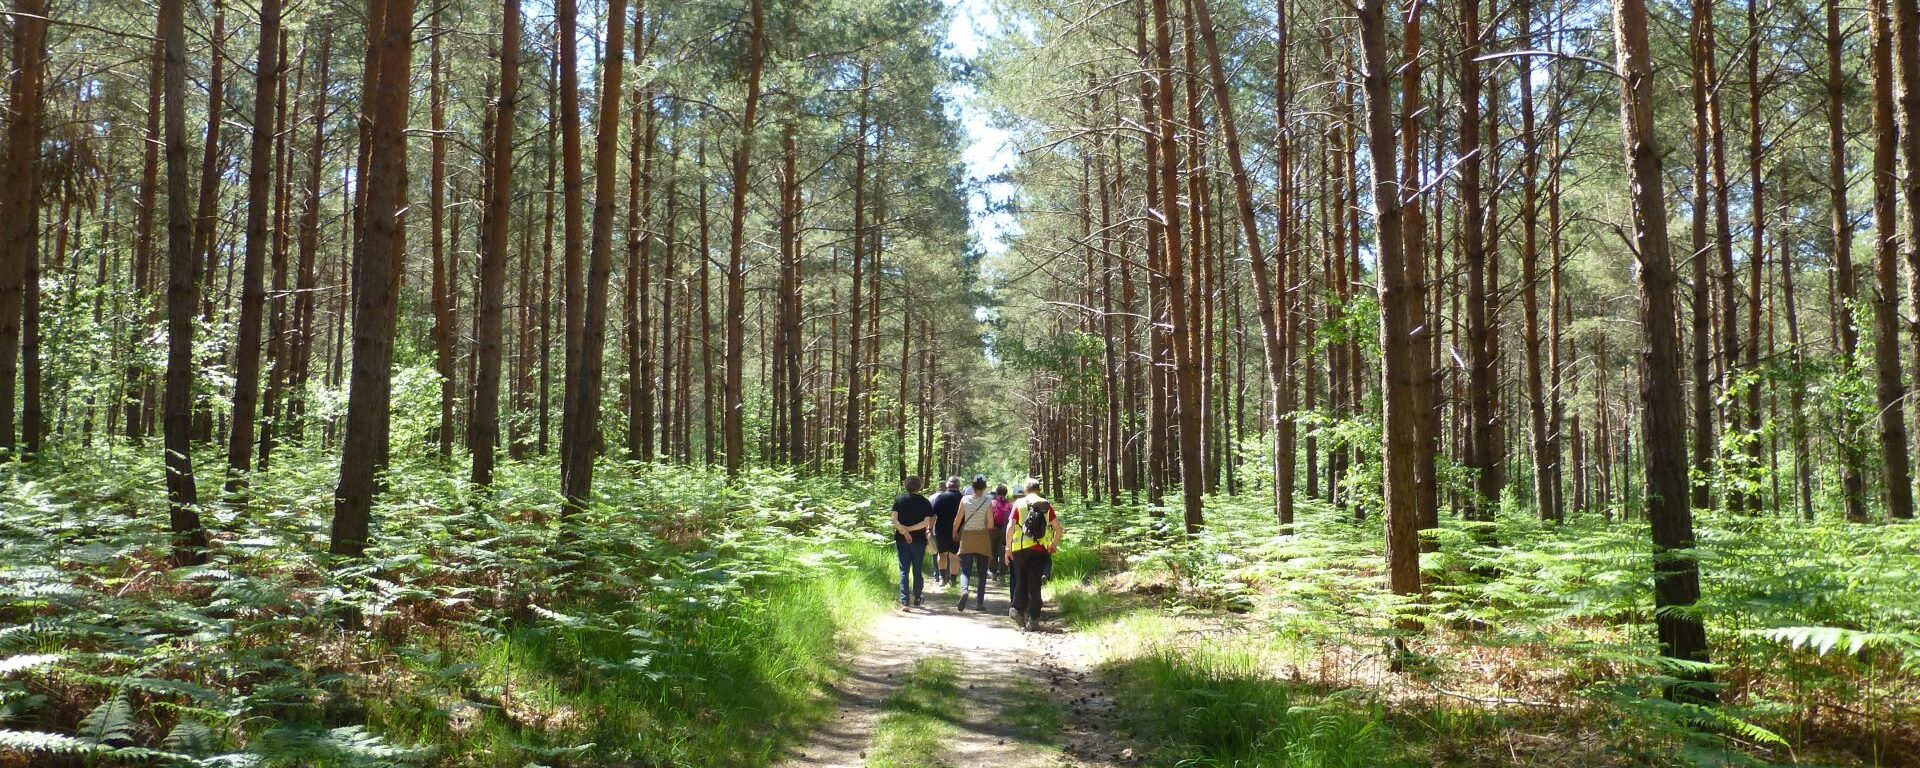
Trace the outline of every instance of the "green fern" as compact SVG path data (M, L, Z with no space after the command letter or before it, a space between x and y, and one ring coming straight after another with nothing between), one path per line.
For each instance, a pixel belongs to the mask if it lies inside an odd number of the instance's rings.
M32 654L8 657L0 660L0 677L15 673L47 666L57 663L65 657L61 654Z
M162 747L168 750L193 755L203 755L214 751L216 737L214 731L201 722L191 718L183 718L168 734L162 741Z
M1835 627L1813 626L1797 626L1749 630L1745 634L1766 638L1794 650L1810 650L1819 655L1824 656L1838 649L1849 655L1857 655L1866 649L1873 648L1896 651L1911 657L1920 653L1920 633L1906 632L1874 632Z
M133 744L136 740L136 724L129 699L124 692L119 692L100 704L81 720L77 736L82 740L94 744L109 746L121 746Z
M113 748L85 739L61 734L33 731L0 730L0 747L26 753L77 755L110 753Z

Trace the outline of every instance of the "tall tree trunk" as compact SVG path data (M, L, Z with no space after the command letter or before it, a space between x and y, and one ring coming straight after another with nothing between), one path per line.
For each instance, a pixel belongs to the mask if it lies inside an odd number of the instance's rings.
M1563 170L1567 154L1563 148L1561 127L1564 121L1564 81L1557 76L1551 81L1549 101L1549 163L1547 197L1547 232L1550 256L1549 329L1550 371L1549 394L1551 406L1549 416L1550 439L1554 441L1553 457L1557 465L1561 463L1562 429L1566 422L1566 402L1570 396L1561 389L1568 374L1564 343L1566 326L1571 324L1570 312L1561 311L1568 303L1564 286L1564 244L1561 202ZM1559 519L1565 519L1567 482L1554 483L1554 504ZM1552 44L1557 47L1563 44L1562 35L1564 28L1562 23L1553 33ZM1574 472L1582 471L1576 459ZM1571 436L1577 445L1577 431ZM1564 464L1559 472L1564 475Z
M1871 13L1871 68L1875 76L1871 134L1874 144L1871 178L1876 262L1875 333L1876 396L1884 501L1889 517L1908 518L1914 514L1904 401L1906 393L1899 358L1897 228L1895 201L1896 141L1891 30L1886 0L1875 0Z
M431 247L431 308L433 317L432 332L436 370L439 376L439 420L435 439L443 459L451 455L454 432L457 320L454 314L453 299L458 290L455 275L458 269L447 259L443 221L446 215L446 76L441 44L442 30L436 9L430 57L429 110L431 127L429 185L429 208ZM492 136L483 136L482 143L491 146ZM476 332L481 321L476 314ZM457 248L453 262L457 263Z
M305 89L307 49L303 46L291 69L298 74L291 95L286 87L279 88L275 122L281 129L275 140L274 154L275 172L272 274L268 305L269 327L266 341L269 358L268 379L262 398L262 414L258 441L258 469L268 470L277 431L283 427L285 381L292 361L289 322L289 252L292 228L291 211L293 165L292 150L298 131L290 122L289 104L299 104ZM283 30L280 35L278 59L286 63L291 34Z
M1712 278L1708 255L1712 248L1708 226L1710 98L1711 94L1709 51L1706 40L1712 20L1702 0L1694 0L1690 27L1692 130L1692 193L1690 214L1692 281L1692 370L1694 379L1692 395L1693 475L1691 503L1694 508L1705 509L1712 507L1712 461L1715 451L1715 414L1710 360L1712 319L1710 293Z
M1762 97L1758 60L1761 32L1757 17L1757 3L1749 2L1747 6L1748 30L1747 64L1748 86L1748 172L1750 187L1751 236L1748 259L1747 322L1744 366L1750 374L1760 375L1760 343L1762 288L1766 271L1766 216L1765 187L1762 167L1763 153L1760 101ZM1746 440L1747 470L1757 473L1762 465L1763 442L1768 439L1763 435L1760 401L1761 383L1756 379L1747 388L1745 413L1748 435ZM1758 512L1760 500L1757 495L1748 499L1747 511Z
M1734 369L1742 360L1742 340L1738 328L1738 286L1733 257L1733 233L1730 221L1729 189L1731 185L1726 167L1726 143L1723 114L1718 92L1721 82L1718 75L1716 30L1713 21L1715 0L1698 0L1694 12L1701 20L1695 66L1701 69L1708 117L1707 136L1714 181L1714 244L1719 272L1720 299L1721 389L1728 405L1721 416L1729 425L1737 423L1738 414L1732 404L1738 401L1732 397ZM1736 489L1728 493L1727 503L1730 508L1750 509L1756 501L1751 495Z
M1898 178L1901 196L1905 203L1900 221L1900 248L1909 272L1909 313L1920 313L1920 2L1913 0L1891 0L1892 56L1895 74L1892 80L1900 159ZM1914 314L1909 320L1912 368L1920 372L1920 314ZM1913 518L1911 506L1902 507L1889 507L1890 516L1899 519Z
M903 482L908 473L907 412L913 331L913 295L909 291L901 296L901 319L900 352L894 422L896 453L896 477ZM919 461L915 471L924 479L928 474L927 462L924 456L925 441L926 393L924 388L926 381L924 360L921 375L922 381L917 416L921 421L915 431Z
M677 274L678 257L681 247L677 239L678 200L678 166L681 149L679 132L676 128L669 142L671 149L668 160L666 199L664 215L665 222L662 288L659 400L660 404L659 425L661 429L660 452L665 459L673 460L684 446L676 427L684 418L684 407L678 403L676 383L688 380L689 372L686 361L677 357L676 344L684 345L684 334L678 339L673 332L678 317L674 302L677 284L681 292L686 291Z
M153 326L157 325L160 303L152 300L154 269L153 244L159 182L159 149L161 145L162 84L164 77L164 45L157 37L152 47L145 137L136 221L133 279L134 294L141 307L137 330L130 335L135 339L145 338ZM139 440L148 434L147 423L151 401L151 382L143 366L130 359L126 367L127 389L125 395L125 434L129 439Z
M1145 2L1137 5L1135 21L1136 54L1139 60L1141 125L1148 127L1142 131L1144 143L1142 183L1148 282L1146 302L1145 377L1148 383L1143 468L1149 506L1157 509L1161 504L1164 485L1166 423L1164 359L1165 337L1161 315L1164 310L1164 282L1161 267L1166 221L1157 215L1163 208L1158 174L1161 134L1156 128L1159 80L1152 50L1147 42Z
M1702 665L1709 660L1704 623L1691 608L1699 597L1698 563L1690 552L1694 544L1686 469L1686 438L1675 313L1675 280L1667 233L1667 215L1660 152L1655 138L1654 85L1644 0L1616 0L1613 11L1618 71L1621 75L1621 113L1629 187L1634 205L1634 243L1640 262L1642 340L1644 347L1641 400L1645 448L1646 509L1655 544L1655 620L1662 654ZM1702 685L1670 686L1668 696L1695 701L1711 701L1714 693ZM1698 684L1710 683L1710 672L1680 675Z
M555 189L559 142L557 123L549 118L546 134L546 154L548 159L544 189L543 242L539 309L540 315L539 326L538 421L536 452L544 457L548 451L551 434L552 325L553 265ZM548 98L548 115L557 112L560 60L557 52L549 57Z
M1275 86L1277 163L1276 206L1277 229L1275 251L1281 261L1278 288L1280 295L1277 306L1272 307L1278 327L1281 362L1275 387L1272 424L1274 430L1276 515L1282 536L1294 533L1296 475L1298 467L1295 381L1296 339L1299 323L1300 259L1295 239L1295 183L1291 113L1290 47L1292 43L1288 0L1276 0L1276 69ZM1256 272L1255 282L1264 282Z
M1099 213L1101 262L1099 291L1102 356L1104 422L1100 451L1106 501L1109 505L1118 506L1121 486L1124 438L1121 433L1122 413L1127 406L1121 399L1122 356L1126 354L1125 341L1119 338L1114 306L1115 239L1112 212L1112 190L1109 182L1108 157L1105 135L1094 136L1093 161ZM1097 114L1103 105L1104 97L1096 91L1092 111Z
M211 59L208 86L207 120L200 172L194 246L196 257L201 260L200 277L201 320L209 325L214 321L213 281L217 270L219 218L217 208L222 164L220 138L224 107L225 13L224 0L214 0ZM213 412L209 398L196 398L193 431L196 439L209 440L213 439ZM222 367L224 361L216 351L202 362L210 368Z
M1522 161L1522 294L1529 424L1532 451L1535 502L1540 519L1557 522L1563 518L1556 504L1559 475L1557 442L1548 427L1548 406L1544 379L1539 304L1539 251L1538 247L1539 211L1539 138L1535 128L1533 78L1529 72L1518 78L1520 93ZM1531 1L1521 0L1518 5L1521 47L1534 48Z
M852 476L860 473L862 383L859 368L862 337L863 283L865 224L865 196L870 96L870 64L863 63L861 73L861 97L855 138L852 200L853 218L851 241L852 259L847 364L850 369L847 385L846 408L841 435L842 443L841 475Z
M626 283L624 300L628 371L628 455L636 461L652 461L654 457L654 406L652 345L650 340L651 248L655 236L652 212L654 152L656 121L650 90L637 91L632 118L633 141L629 156L630 170Z
M164 129L168 192L168 351L163 400L164 460L169 502L169 525L172 536L171 562L177 566L203 563L209 540L198 515L195 479L191 460L192 392L194 377L193 342L199 283L193 247L193 219L189 189L185 99L186 53L183 0L160 0L157 25L164 52ZM37 82L37 78L21 79L21 73L35 57L22 58L18 51L26 24L16 26L15 82L12 92L19 99L23 83ZM8 184L5 189L33 190L29 185ZM16 118L13 130L32 123ZM17 241L10 235L4 242ZM6 210L20 210L10 204Z
M507 438L509 457L515 460L525 460L533 449L527 417L534 409L536 374L538 297L534 279L535 269L533 236L537 228L534 224L535 196L530 194L523 199L521 241L518 258L514 333L516 337L513 366L508 375L512 382L508 408L517 416L511 421Z
M1468 392L1468 468L1474 472L1477 497L1470 506L1470 519L1490 521L1499 504L1504 479L1495 443L1499 425L1494 406L1494 364L1488 304L1488 250L1484 238L1488 221L1481 189L1482 156L1485 150L1479 137L1482 121L1481 84L1478 59L1482 47L1479 0L1464 0L1459 11L1463 47L1460 53L1459 76L1460 123L1458 131L1459 183L1462 206L1462 257L1466 268L1469 361Z
M615 205L615 165L618 155L621 83L623 68L625 0L609 0L607 9L606 56L601 63L601 81L597 118L594 205L591 261L587 268L581 339L576 367L578 387L571 410L564 413L563 438L572 444L564 452L563 492L567 511L584 510L590 499L593 466L600 440L599 418L602 388L608 298Z
M698 232L698 251L700 255L700 320L702 383L703 461L708 467L715 463L713 408L714 401L712 364L714 359L712 339L711 291L710 208L705 142L703 137L696 148L696 164L701 169L699 191Z
M15 0L11 54L12 69L8 92L10 103L5 132L4 184L0 184L0 449L12 454L16 447L14 416L15 384L21 354L23 309L26 299L26 279L39 259L37 237L39 174L43 112L42 90L45 73L47 10L45 0Z
M1810 464L1810 449L1805 416L1806 408L1805 387L1794 386L1790 395L1790 427L1793 452L1797 497L1803 519L1810 521L1814 520L1812 471ZM1794 266L1791 243L1782 238L1780 266L1781 276L1780 287L1784 305L1790 350L1790 359L1795 371L1806 370L1794 283Z
M569 453L580 441L569 433L579 393L579 365L583 328L585 279L583 268L585 228L583 206L584 188L579 96L577 0L556 0L556 29L559 64L559 99L564 223L562 256L564 318L563 329L563 388L560 446L563 487L569 487L566 476L576 464Z
M1854 224L1849 211L1847 143L1844 104L1847 82L1842 73L1844 38L1840 21L1839 0L1829 0L1826 4L1826 101L1829 152L1827 174L1831 206L1832 252L1839 309L1832 321L1838 332L1845 365L1850 368L1856 364L1859 331L1855 324L1854 306L1857 300L1858 280L1851 253ZM1842 490L1846 519L1859 522L1867 520L1863 471L1864 457L1858 440L1853 437L1857 428L1864 427L1847 420L1839 447L1842 458Z
M743 391L745 294L744 232L751 154L759 100L765 29L761 0L750 0L751 27L747 58L747 93L740 125L739 141L733 156L729 253L726 279L725 368L722 397L725 467L730 475L737 475L745 459Z
M279 54L281 18L281 0L262 0L260 6L260 32L248 177L248 202L236 360L232 423L229 431L227 492L236 493L245 487L252 462L259 388L262 335L261 323L265 305L264 275L266 251L270 246L269 217L273 187L273 148L278 126L273 116L281 83Z
M780 332L785 339L784 384L787 439L786 460L797 468L806 461L806 445L804 425L804 401L801 385L802 346L801 342L802 300L802 249L800 230L802 201L795 123L788 121L783 137L785 163L783 178L785 183L782 219L786 235L782 240L788 244L783 272L785 284L782 293L785 311Z
M1408 407L1412 412L1415 453L1410 459L1415 474L1411 512L1414 529L1438 528L1438 415L1436 411L1438 379L1434 371L1436 323L1427 321L1427 227L1420 197L1420 125L1424 109L1421 99L1423 35L1420 21L1426 0L1413 0L1403 16L1400 124L1400 169L1395 187L1402 195L1403 246L1402 262L1405 273L1405 319L1411 380ZM1419 544L1417 531L1402 546ZM1390 527L1397 522L1390 517L1386 522Z
M374 474L387 455L389 402L394 329L398 306L404 236L403 216L407 201L406 130L410 92L413 15L413 0L369 0L369 47L375 67L366 73L364 92L369 95L369 148L363 233L354 250L353 362L342 448L341 476L336 490L329 551L336 556L360 558L369 542L373 498L377 490Z
M1274 277L1261 240L1249 175L1243 158L1232 106L1231 92L1216 37L1214 26L1206 0L1191 0L1201 36L1206 47L1207 64L1233 182L1242 237L1247 245L1253 279L1268 381L1268 395L1276 420L1269 423L1270 429L1278 430L1281 413L1282 398L1279 391L1286 378L1279 312L1273 296ZM1290 494L1275 492L1276 516L1282 526L1290 526L1292 514ZM1290 485L1291 473L1286 471L1288 483L1281 483L1281 461L1275 460L1275 489ZM1284 209L1279 213L1283 222L1288 214Z
M1424 454L1419 438L1421 372L1414 369L1418 348L1425 342L1414 334L1423 305L1420 294L1410 283L1402 203L1392 83L1395 66L1389 59L1386 3L1382 0L1361 0L1357 13L1363 67L1362 80L1370 165L1373 171L1372 197L1376 213L1375 242L1378 268L1382 374L1385 542L1389 589L1396 595L1416 595L1420 589L1419 554L1419 462L1432 459ZM1403 31L1416 41L1408 46L1417 51L1419 5L1414 5Z
M486 167L491 176L486 187L488 196L479 269L480 288L476 300L476 348L477 364L473 403L467 437L472 459L470 481L483 487L491 484L499 432L500 385L504 340L503 319L511 203L513 198L512 167L515 125L518 106L521 15L519 0L504 0L501 39L500 88L492 136L488 144L492 154Z
M1176 142L1172 84L1175 71L1171 56L1171 20L1166 0L1153 0L1155 61L1161 84L1157 92L1159 146L1158 173L1162 194L1159 216L1163 221L1162 266L1167 290L1169 327L1174 355L1175 394L1177 401L1179 451L1185 528L1190 535L1198 532L1203 524L1203 497L1205 490L1201 417L1203 412L1199 351L1194 348L1187 291L1186 245L1181 238L1182 229L1178 198L1180 187L1178 146Z
M332 29L336 17L329 16L313 22L321 27L316 80L314 110L312 114L313 138L308 151L308 171L299 234L295 305L293 323L296 335L289 386L290 398L287 407L288 434L300 434L305 407L305 393L309 378L315 330L317 278L315 269L320 229L321 196L326 132L325 128Z

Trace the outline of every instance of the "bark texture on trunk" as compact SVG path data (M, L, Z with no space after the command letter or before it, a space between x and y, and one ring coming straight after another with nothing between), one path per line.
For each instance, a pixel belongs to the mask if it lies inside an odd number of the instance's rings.
M1613 11L1618 71L1621 75L1621 114L1629 187L1634 209L1634 244L1640 263L1642 343L1641 412L1645 457L1646 509L1655 545L1654 584L1657 634L1663 655L1700 664L1709 660L1705 627L1699 615L1689 610L1699 598L1698 563L1690 553L1694 543L1687 477L1686 438L1675 301L1675 276L1669 247L1661 154L1655 138L1654 87L1645 0L1616 0ZM1669 696L1691 700L1712 700L1712 690L1700 685L1669 687ZM1680 675L1697 683L1711 682L1709 672Z
M404 211L407 203L406 128L410 96L413 0L369 0L370 56L376 66L366 74L370 140L362 235L354 250L353 349L341 467L330 537L330 553L357 559L369 544L372 503L377 492L376 473L387 454L394 324L397 317L404 248Z
M566 511L584 510L590 499L593 467L600 446L600 415L615 210L615 164L618 154L621 84L623 67L625 0L608 0L606 49L612 53L601 63L601 81L596 130L595 188L591 254L586 276L585 304L582 308L582 335L575 367L577 376L572 408L564 413L563 439L570 443L563 457L563 491Z
M157 25L164 51L164 134L168 197L167 235L168 245L168 347L163 399L163 432L170 529L173 543L171 561L175 566L204 563L208 538L197 509L197 491L192 463L192 393L194 377L193 342L199 283L193 247L194 220L189 189L185 94L186 56L183 0L160 0Z
M246 485L246 474L251 470L260 383L262 320L265 305L264 268L270 243L269 218L273 188L273 149L278 128L274 115L281 83L279 58L281 18L281 0L262 0L260 7L260 31L248 177L248 196L236 360L232 420L228 438L228 492L237 492Z
M1871 12L1871 68L1874 74L1872 123L1873 153L1871 178L1876 267L1876 293L1874 300L1876 393L1883 500L1889 517L1912 517L1914 507L1904 402L1906 394L1900 358L1898 302L1899 293L1895 183L1896 150L1892 57L1887 0L1875 0Z
M10 101L5 131L4 185L0 185L0 449L10 453L17 447L14 411L16 382L23 353L23 309L27 299L27 280L39 259L37 231L39 212L39 167L44 106L41 94L46 64L46 0L15 0L8 94ZM35 414L37 405L22 409Z
M473 404L467 436L472 457L471 482L483 486L491 484L499 435L500 387L504 341L504 300L512 191L512 161L516 116L519 99L519 66L521 15L518 0L503 2L500 88L489 146L491 153L480 263L480 285L475 307L477 364Z
M748 50L746 99L742 117L739 141L733 156L729 253L726 280L725 367L722 390L722 429L725 448L725 467L731 476L743 468L745 457L744 422L744 330L746 298L744 248L746 206L753 139L759 105L762 66L764 57L764 19L761 0L750 0L751 29Z
M1392 85L1396 62L1389 58L1386 0L1362 0L1358 7L1362 64L1361 76L1376 222L1374 230L1378 269L1383 398L1384 508L1385 543L1389 589L1396 595L1416 595L1420 589L1419 556L1419 479L1417 467L1423 455L1419 442L1418 373L1414 367L1420 341L1414 333L1422 306L1409 278L1402 201ZM1407 34L1417 35L1417 26L1409 25Z

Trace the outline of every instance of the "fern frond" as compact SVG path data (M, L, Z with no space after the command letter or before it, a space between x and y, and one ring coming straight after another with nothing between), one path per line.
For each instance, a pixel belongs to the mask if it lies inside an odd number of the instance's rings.
M63 654L28 654L8 657L0 660L0 676L6 675L50 665L59 661L63 658Z
M93 709L80 723L78 737L87 742L100 745L119 746L134 743L136 725L131 704L124 692L119 692Z
M202 755L214 750L215 733L204 724L192 718L183 718L168 734L161 743L164 749L194 755Z
M1818 655L1826 655L1839 648L1849 655L1855 655L1867 648L1878 648L1909 653L1920 652L1920 634L1903 632L1872 632L1835 627L1809 626L1798 626L1749 630L1745 634L1762 637L1795 650L1812 650Z
M113 751L110 747L67 735L35 731L0 730L0 748L29 753L44 753L74 755L105 753Z

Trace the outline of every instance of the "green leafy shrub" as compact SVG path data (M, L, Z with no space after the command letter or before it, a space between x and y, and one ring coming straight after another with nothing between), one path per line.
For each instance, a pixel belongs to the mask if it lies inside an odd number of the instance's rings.
M338 563L322 554L335 458L316 449L284 446L269 472L255 473L246 501L205 504L217 542L208 565L167 570L161 471L149 452L110 445L0 471L0 763L9 752L48 766L114 763L268 766L762 764L825 714L820 690L838 674L833 661L844 634L886 604L886 589L874 572L889 563L871 486L759 471L735 485L715 470L608 464L600 468L602 494L591 508L563 519L550 468L508 462L492 490L473 489L426 451L397 451L376 514L376 544L363 561Z

